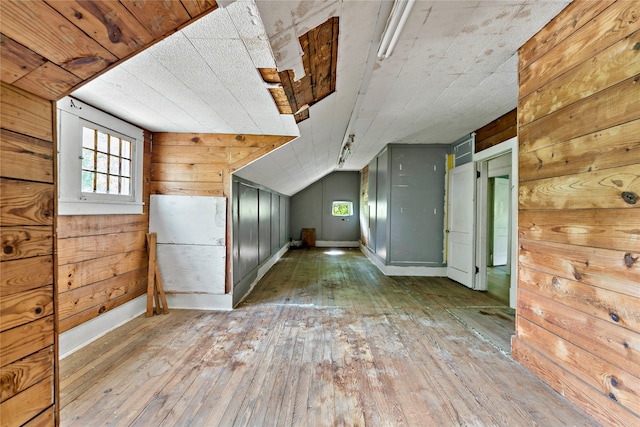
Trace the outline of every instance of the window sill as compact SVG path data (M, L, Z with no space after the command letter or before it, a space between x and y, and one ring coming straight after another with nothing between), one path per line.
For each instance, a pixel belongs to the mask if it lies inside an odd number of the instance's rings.
M58 207L58 215L107 215L130 214L142 214L144 203L126 202L128 203L112 202L88 202L84 200L59 200Z

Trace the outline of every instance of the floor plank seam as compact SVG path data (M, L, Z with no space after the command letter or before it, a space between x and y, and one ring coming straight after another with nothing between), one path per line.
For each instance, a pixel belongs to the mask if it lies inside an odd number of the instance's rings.
M482 341L486 343L506 357L512 359L511 355L511 351L507 351L503 349L498 345L479 331L468 324L461 318L452 312L451 313L451 309L443 309L459 322L467 329L476 336ZM493 307L478 307L481 308L495 308Z

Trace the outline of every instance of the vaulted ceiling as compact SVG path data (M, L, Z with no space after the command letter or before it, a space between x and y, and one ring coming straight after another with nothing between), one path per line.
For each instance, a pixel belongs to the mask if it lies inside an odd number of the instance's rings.
M511 1L416 1L392 56L381 60L375 55L393 2L370 0L277 1L249 0L211 0L153 1L125 0L115 2L53 1L45 2L3 0L0 4L2 35L2 80L54 100L72 91L73 96L152 131L287 135L299 137L236 172L241 176L290 196L337 168L341 145L353 134L352 152L342 170L360 170L388 142L448 144L516 107L517 91L517 49L569 3L563 0ZM293 77L293 87L312 73L303 36L333 18L337 32L337 52L315 56L334 61L335 84L309 103L308 118L296 121L292 114L282 114L271 94L278 93L286 82L267 82L258 69L274 69ZM327 79L324 70L309 83ZM323 42L310 48L319 52Z

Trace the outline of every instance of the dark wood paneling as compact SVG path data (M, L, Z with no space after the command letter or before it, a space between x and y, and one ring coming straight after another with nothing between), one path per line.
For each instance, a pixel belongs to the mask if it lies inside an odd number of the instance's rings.
M475 152L477 153L507 140L516 136L517 132L517 113L515 109L479 129L475 133Z

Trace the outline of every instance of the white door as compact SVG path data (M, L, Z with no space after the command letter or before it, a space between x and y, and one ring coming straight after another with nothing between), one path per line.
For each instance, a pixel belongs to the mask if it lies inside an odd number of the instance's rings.
M509 237L510 191L509 179L496 177L494 180L494 195L493 218L493 245L492 252L493 256L492 263L493 266L502 266L507 264L509 244Z
M475 272L474 253L474 218L475 206L474 202L476 174L473 161L449 170L448 203L448 241L447 264L447 276L452 279L473 289Z

